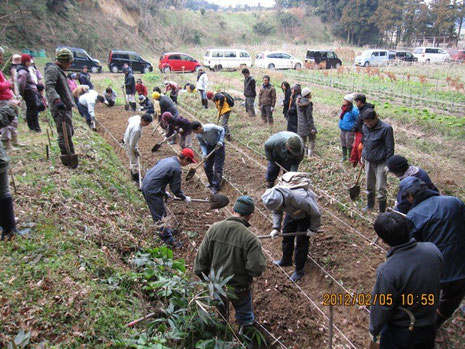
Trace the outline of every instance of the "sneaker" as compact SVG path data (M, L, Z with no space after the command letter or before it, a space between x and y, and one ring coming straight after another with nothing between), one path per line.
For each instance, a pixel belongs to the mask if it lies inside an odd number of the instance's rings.
M291 278L291 280L295 282L299 280L303 277L304 273L303 269L299 270L297 270L292 274L290 278Z
M274 260L273 263L274 264L278 266L283 267L292 266L292 261L286 261L283 259L279 259L281 260Z

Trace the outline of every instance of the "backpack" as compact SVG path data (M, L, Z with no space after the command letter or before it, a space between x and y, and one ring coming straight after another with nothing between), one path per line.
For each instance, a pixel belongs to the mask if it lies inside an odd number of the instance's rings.
M308 174L303 172L286 172L279 178L277 186L283 188L294 189L299 188L303 188L307 190L309 190L310 185L311 181Z
M222 92L220 93L224 95L229 106L232 107L234 106L234 98L229 94L225 92Z

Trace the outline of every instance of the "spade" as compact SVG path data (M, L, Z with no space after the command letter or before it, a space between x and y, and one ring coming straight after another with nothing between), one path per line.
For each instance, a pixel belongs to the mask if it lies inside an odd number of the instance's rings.
M349 192L351 200L353 201L358 198L358 197L360 194L360 187L359 183L361 175L363 169L363 165L361 165L360 168L355 185L349 189Z
M122 90L125 101L125 110L128 111L130 106L129 105L127 97L124 86L123 85Z
M162 142L155 144L151 150L152 153L158 151L162 145L168 141L172 138L176 136L177 132L175 131L172 135L167 138L165 138Z
M72 154L70 150L70 148L67 129L66 123L64 120L62 123L62 128L64 140L65 144L66 154L60 156L62 162L64 166L67 166L73 169L77 168L78 166L78 155L76 154Z
M229 204L229 200L225 195L219 194L212 194L209 200L199 199L191 199L192 202L203 203L209 203L210 205L210 209L219 209L224 207L228 205ZM182 199L180 198L174 198L174 200L178 201L182 201Z
M193 178L195 174L197 169L219 148L218 144L208 155L204 157L204 158L196 167L192 168L190 168L186 176L186 181L188 181Z

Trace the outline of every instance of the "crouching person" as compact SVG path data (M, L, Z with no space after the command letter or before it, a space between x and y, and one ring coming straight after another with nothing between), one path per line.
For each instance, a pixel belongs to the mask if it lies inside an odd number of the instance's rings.
M166 198L170 196L166 191L168 183L172 193L177 197L187 203L191 203L191 198L183 193L181 186L181 181L182 167L195 163L194 154L191 149L186 148L177 156L162 159L157 162L154 167L149 170L143 180L142 187L142 192L150 210L154 223L160 222L166 213L164 202ZM182 243L176 242L173 236L175 231L170 228L162 226L160 230L160 234L165 243L177 247L182 245Z
M253 199L248 196L240 196L233 207L233 216L221 222L216 223L210 227L201 244L194 263L194 272L201 278L205 275L209 275L211 270L217 273L219 269L223 268L223 278L233 276L227 284L233 288L235 297L228 300L233 304L237 323L241 326L251 326L255 320L252 303L252 287L253 277L258 277L264 272L266 265L266 260L260 243L257 237L248 229L250 220L255 208ZM224 306L219 307L221 312L226 315L228 308L227 299Z
M152 115L146 113L141 116L137 115L129 118L128 121L128 125L124 135L123 142L128 156L130 161L130 169L132 180L139 183L139 167L140 155L138 147L138 143L141 137L142 133L142 128L148 126L153 120Z
M439 303L441 269L443 262L443 257L440 251L432 242L417 242L414 238L410 238L408 219L396 213L381 213L375 221L374 228L378 236L390 246L386 261L378 267L376 283L374 287L372 299L378 299L371 307L369 331L375 344L380 335L380 348L415 349L433 349L436 335L436 313Z
M320 212L316 200L315 194L309 189L310 181L307 174L295 172L289 172L283 175L279 183L274 187L266 190L261 199L265 207L273 212L273 229L270 235L273 239L280 234L283 215L286 213L284 220L283 233L307 233L306 235L288 236L283 237L282 246L282 250L283 254L281 259L273 262L279 266L292 266L293 253L295 249L295 271L290 278L294 281L299 281L304 274L304 268L309 248L309 238L317 232L320 227Z

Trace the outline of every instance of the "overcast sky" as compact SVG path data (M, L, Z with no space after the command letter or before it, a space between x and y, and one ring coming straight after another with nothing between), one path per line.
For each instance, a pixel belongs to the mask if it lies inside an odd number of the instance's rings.
M207 0L208 2L220 5L224 7L233 6L233 7L239 4L242 5L246 4L250 6L253 6L258 5L259 2L263 7L270 7L274 6L275 2L275 0Z

